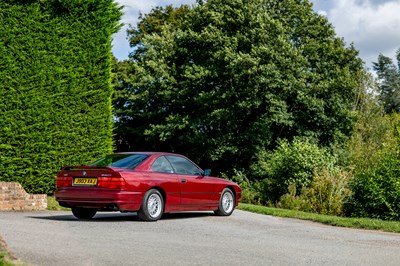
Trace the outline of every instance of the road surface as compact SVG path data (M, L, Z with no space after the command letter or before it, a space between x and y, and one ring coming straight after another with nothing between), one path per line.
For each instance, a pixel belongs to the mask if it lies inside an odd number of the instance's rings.
M44 211L40 212L0 212L0 234L12 252L21 260L33 265L53 266L90 265L253 265L400 265L400 234L332 227L311 222L262 215L236 210L230 217L218 217L210 213L194 213L172 214L157 222L141 222L134 213L129 214L113 213L99 213L90 221L79 221L69 212Z

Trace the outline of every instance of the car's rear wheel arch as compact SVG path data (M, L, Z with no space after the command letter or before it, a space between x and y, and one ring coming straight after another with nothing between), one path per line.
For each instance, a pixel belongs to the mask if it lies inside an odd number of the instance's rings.
M158 187L151 187L150 189L145 192L141 205L141 206L137 213L138 213L139 219L146 221L155 221L159 220L162 216L164 212L165 206L165 192L162 188Z
M157 187L153 187L148 190L153 189L154 189L158 190L161 194L163 199L164 207L165 209L166 199L166 192L161 187L155 186Z

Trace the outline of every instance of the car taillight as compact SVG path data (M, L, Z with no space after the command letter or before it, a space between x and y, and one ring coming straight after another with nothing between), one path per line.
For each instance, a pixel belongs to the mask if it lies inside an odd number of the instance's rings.
M124 179L121 177L98 177L98 181L97 186L100 188L115 189L122 190L126 188L126 184Z
M56 182L56 187L58 188L63 187L67 187L72 186L72 177L70 176L58 176Z

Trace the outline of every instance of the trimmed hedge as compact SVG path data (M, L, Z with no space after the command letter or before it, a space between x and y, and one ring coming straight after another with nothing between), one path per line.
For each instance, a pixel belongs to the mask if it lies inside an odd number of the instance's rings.
M55 188L55 174L62 166L87 163L113 150L113 128L111 100L112 93L111 80L111 35L119 29L119 20L121 16L121 8L111 0L73 0L13 1L0 1L0 181L19 181L29 193L52 193Z

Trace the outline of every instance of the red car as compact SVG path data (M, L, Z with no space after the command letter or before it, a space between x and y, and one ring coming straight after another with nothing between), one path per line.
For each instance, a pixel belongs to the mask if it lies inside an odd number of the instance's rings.
M211 170L203 170L186 157L177 154L156 152L128 152L126 153L116 153L105 157L88 166L64 167L58 174L56 183L57 187L55 197L61 206L72 208L73 215L79 219L91 219L99 211L137 212L140 219L147 221L155 221L160 219L163 213L187 211L214 211L217 215L230 216L241 199L241 188L234 182L219 178L208 176Z

